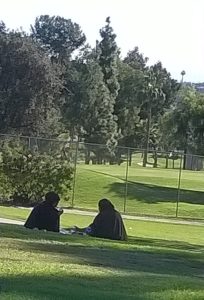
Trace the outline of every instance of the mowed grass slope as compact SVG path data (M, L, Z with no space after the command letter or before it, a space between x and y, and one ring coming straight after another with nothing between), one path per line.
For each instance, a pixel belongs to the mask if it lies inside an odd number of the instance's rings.
M157 222L137 220L130 220L124 219L124 221L128 235L140 238L146 238L166 240L174 242L181 241L185 243L198 245L197 244L204 245L204 225L199 226L197 225L189 225ZM84 227L88 225L92 222L94 217L91 216L79 215L68 213L64 213L61 217L61 227L65 228L70 227L76 225L80 227ZM11 207L4 207L0 206L0 218L7 218L9 219L25 221L30 212L30 209L23 209Z
M134 227L134 235L138 232L137 236L130 237L128 242L120 242L76 236L70 236L27 230L21 226L7 225L0 225L1 250L0 255L0 299L19 300L69 299L73 300L82 299L113 300L118 299L159 300L204 300L204 246L203 227L165 224L150 222L129 221L125 225ZM74 216L71 221L69 216L65 216L64 225L68 225L72 222L84 223L90 220L88 216L80 222L81 216Z
M175 216L176 210L178 179L178 169L168 169L133 167L129 168L128 174L127 193L126 212L136 214L158 215L169 216ZM126 184L125 181L126 164L120 166L116 165L111 166L107 165L87 165L79 164L77 167L75 193L75 199L74 203L75 207L81 207L89 209L97 209L97 200L103 197L109 197L120 211L124 211L124 204ZM182 171L179 210L179 217L200 218L204 218L204 172Z

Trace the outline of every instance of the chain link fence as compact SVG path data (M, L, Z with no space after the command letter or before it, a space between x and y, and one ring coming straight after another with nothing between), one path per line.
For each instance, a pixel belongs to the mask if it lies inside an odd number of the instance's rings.
M204 219L204 157L190 154L183 155L183 152L178 152L149 151L147 157L147 161L144 162L145 150L141 149L121 147L117 147L112 154L105 145L91 144L70 141L65 139L61 140L30 137L0 135L0 145L9 140L18 140L22 143L29 149L52 155L55 150L69 157L70 162L73 167L73 178L69 195L61 195L63 207L71 207L88 210L96 210L97 206L98 200L102 198L109 198L120 212L124 212L129 214L168 217L177 217L199 219ZM2 197L2 189L0 189L0 197ZM69 201L64 201L66 197Z

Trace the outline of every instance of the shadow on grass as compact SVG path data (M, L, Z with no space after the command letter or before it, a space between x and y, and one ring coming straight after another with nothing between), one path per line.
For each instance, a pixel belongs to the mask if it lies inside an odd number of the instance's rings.
M33 275L15 276L7 276L1 280L0 299L35 300L60 300L64 299L75 300L87 300L85 299L94 300L110 299L113 300L120 299L121 293L120 294L110 289L110 280L114 285L122 283L122 278L115 279L107 277L108 278L100 277L100 283L99 285L97 282L99 278L95 276L79 276L76 278L65 273L62 277L57 274L54 276ZM135 299L126 291L123 296L123 299ZM136 299L145 299L140 297Z
M76 264L107 268L108 269L133 271L167 275L203 277L204 263L196 259L179 256L174 253L170 254L164 253L157 253L157 248L151 252L145 251L129 251L127 250L109 249L105 247L87 246L64 244L49 244L37 242L21 242L18 246L23 247L24 251L42 253L53 255L58 262L65 264ZM58 255L58 258L55 256Z
M167 202L171 202L175 203L177 198L177 188L162 187L150 184L139 183L130 181L128 181L128 200L137 200L143 202L150 203ZM187 190L181 189L180 192L180 202L204 205L204 192ZM124 197L125 182L115 182L108 186L109 192L113 192L120 197Z
M66 299L73 300L127 300L131 299L138 300L153 300L158 299L155 294L159 295L161 292L161 299L170 300L176 294L185 290L187 285L189 287L185 292L188 297L175 299L201 300L204 292L201 282L198 280L191 281L188 279L183 279L178 277L170 278L153 275L143 274L122 274L114 276L114 274L100 275L101 276L93 275L79 274L76 276L64 272L61 276L58 274L50 276L40 275L7 276L1 279L0 299L31 300L62 300ZM194 297L198 292L202 296L200 297ZM165 298L162 297L163 294Z
M54 300L58 299L81 300L115 300L121 299L126 300L130 299L139 300L172 299L178 291L185 291L186 296L177 298L184 300L203 299L203 258L198 260L197 255L184 256L186 249L197 253L203 250L203 246L192 245L187 243L152 239L131 238L128 242L120 242L77 236L64 236L58 234L27 230L21 226L13 225L0 225L0 238L4 240L1 246L1 252L6 256L0 260L5 260L8 269L0 278L0 299L31 300ZM24 274L18 274L18 266L23 265L25 258L30 270L24 269ZM10 275L14 263L14 269L16 264L16 270ZM37 263L38 271L34 268L37 257ZM162 294L158 299L155 293ZM149 251L145 251L145 246L149 247ZM174 254L169 250L178 250ZM178 249L183 250L179 256ZM196 293L200 293L199 299ZM15 257L11 258L13 252Z
M63 236L56 234L29 231L19 226L8 225L4 227L4 231L1 230L0 237L13 238L15 235L15 241L11 240L9 244L9 250L11 251L16 249L25 251L29 253L49 254L50 263L57 262L68 266L70 264L86 265L96 267L100 267L120 271L132 271L152 273L159 275L172 276L192 276L198 278L203 277L204 263L204 258L202 253L204 246L192 245L187 243L154 239L130 238L129 242L121 242L99 239L95 239L90 237L68 236Z
M201 297L194 297L198 293L203 295L204 291L200 280L190 280L190 278L186 278L182 279L177 276L169 278L170 277L153 274L133 273L116 275L112 274L105 274L98 276L94 274L91 275L81 274L74 275L64 271L61 275L57 274L51 276L39 274L41 275L7 276L1 280L1 290L0 295L1 299L30 300L62 300L66 299L73 300L125 300L130 299L134 300L177 299L198 300L204 299ZM189 297L173 298L181 291L186 291L186 297L189 293ZM158 296L161 292L161 297L155 297L155 292ZM6 298L6 294L11 297Z
M128 237L128 241L116 241L107 239L93 238L88 236L72 235L64 235L57 233L52 233L35 230L26 229L23 225L4 224L0 224L0 238L11 238L23 240L37 240L54 241L58 241L63 243L70 242L74 242L78 245L89 246L93 246L92 240L96 246L104 246L114 248L114 246L118 246L119 248L124 246L131 249L131 246L147 246L159 248L165 248L175 250L203 251L204 253L204 245L193 244L186 242L161 239L149 238L134 237L130 236Z

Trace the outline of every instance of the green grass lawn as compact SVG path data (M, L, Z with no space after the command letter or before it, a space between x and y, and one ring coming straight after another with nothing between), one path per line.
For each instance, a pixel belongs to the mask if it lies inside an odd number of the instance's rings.
M77 208L92 209L97 210L97 204L99 199L106 197L112 201L118 210L124 212L125 192L127 187L127 195L125 209L126 213L141 215L153 215L171 217L175 217L176 211L177 193L179 169L164 169L165 159L160 159L159 168L144 168L137 164L141 161L140 153L134 156L132 165L128 171L128 179L127 186L125 181L126 169L126 163L119 165L84 165L81 160L77 165L74 205ZM180 200L179 205L178 216L184 218L191 218L204 219L204 171L182 171L181 180ZM67 202L62 200L62 206L71 206L71 201ZM178 161L176 161L174 166L178 167ZM72 195L72 191L68 194Z
M131 220L123 219L129 236L131 236L160 239L175 241L181 241L186 243L199 244L204 244L204 226L176 224L149 221L135 220ZM93 218L92 216L88 216L72 214L63 214L61 217L61 227L65 227L64 228L76 225L80 227L84 227L88 225L92 222ZM25 221L30 212L30 209L23 209L11 207L4 207L0 206L0 217L5 218Z
M146 300L204 300L204 287L203 283L204 275L204 226L177 225L153 222L133 221L127 220L126 225L130 237L128 242L120 242L77 236L67 236L36 231L31 231L20 226L0 224L1 251L0 256L0 300L50 300L65 299L76 300L81 299L114 300L123 299ZM69 226L75 224L82 226L90 222L92 218L66 214L62 217L62 226ZM17 210L6 213L23 219L28 211Z
M177 196L178 176L178 170L166 169L159 169L136 167L130 167L128 174L126 212L134 214L160 215L165 216L175 216ZM107 165L77 165L75 193L75 199L74 203L75 207L81 207L89 209L97 208L97 200L103 197L107 197L111 199L117 208L122 212L124 208L125 190L126 185L125 180L126 164L120 166L116 165L111 166ZM182 176L179 209L179 217L204 218L204 172L183 171Z

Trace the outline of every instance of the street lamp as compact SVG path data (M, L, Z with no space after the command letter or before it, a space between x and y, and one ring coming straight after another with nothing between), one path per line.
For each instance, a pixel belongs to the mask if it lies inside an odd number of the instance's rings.
M183 70L181 73L182 78L181 79L181 83L183 83L183 79L186 74L187 73Z

